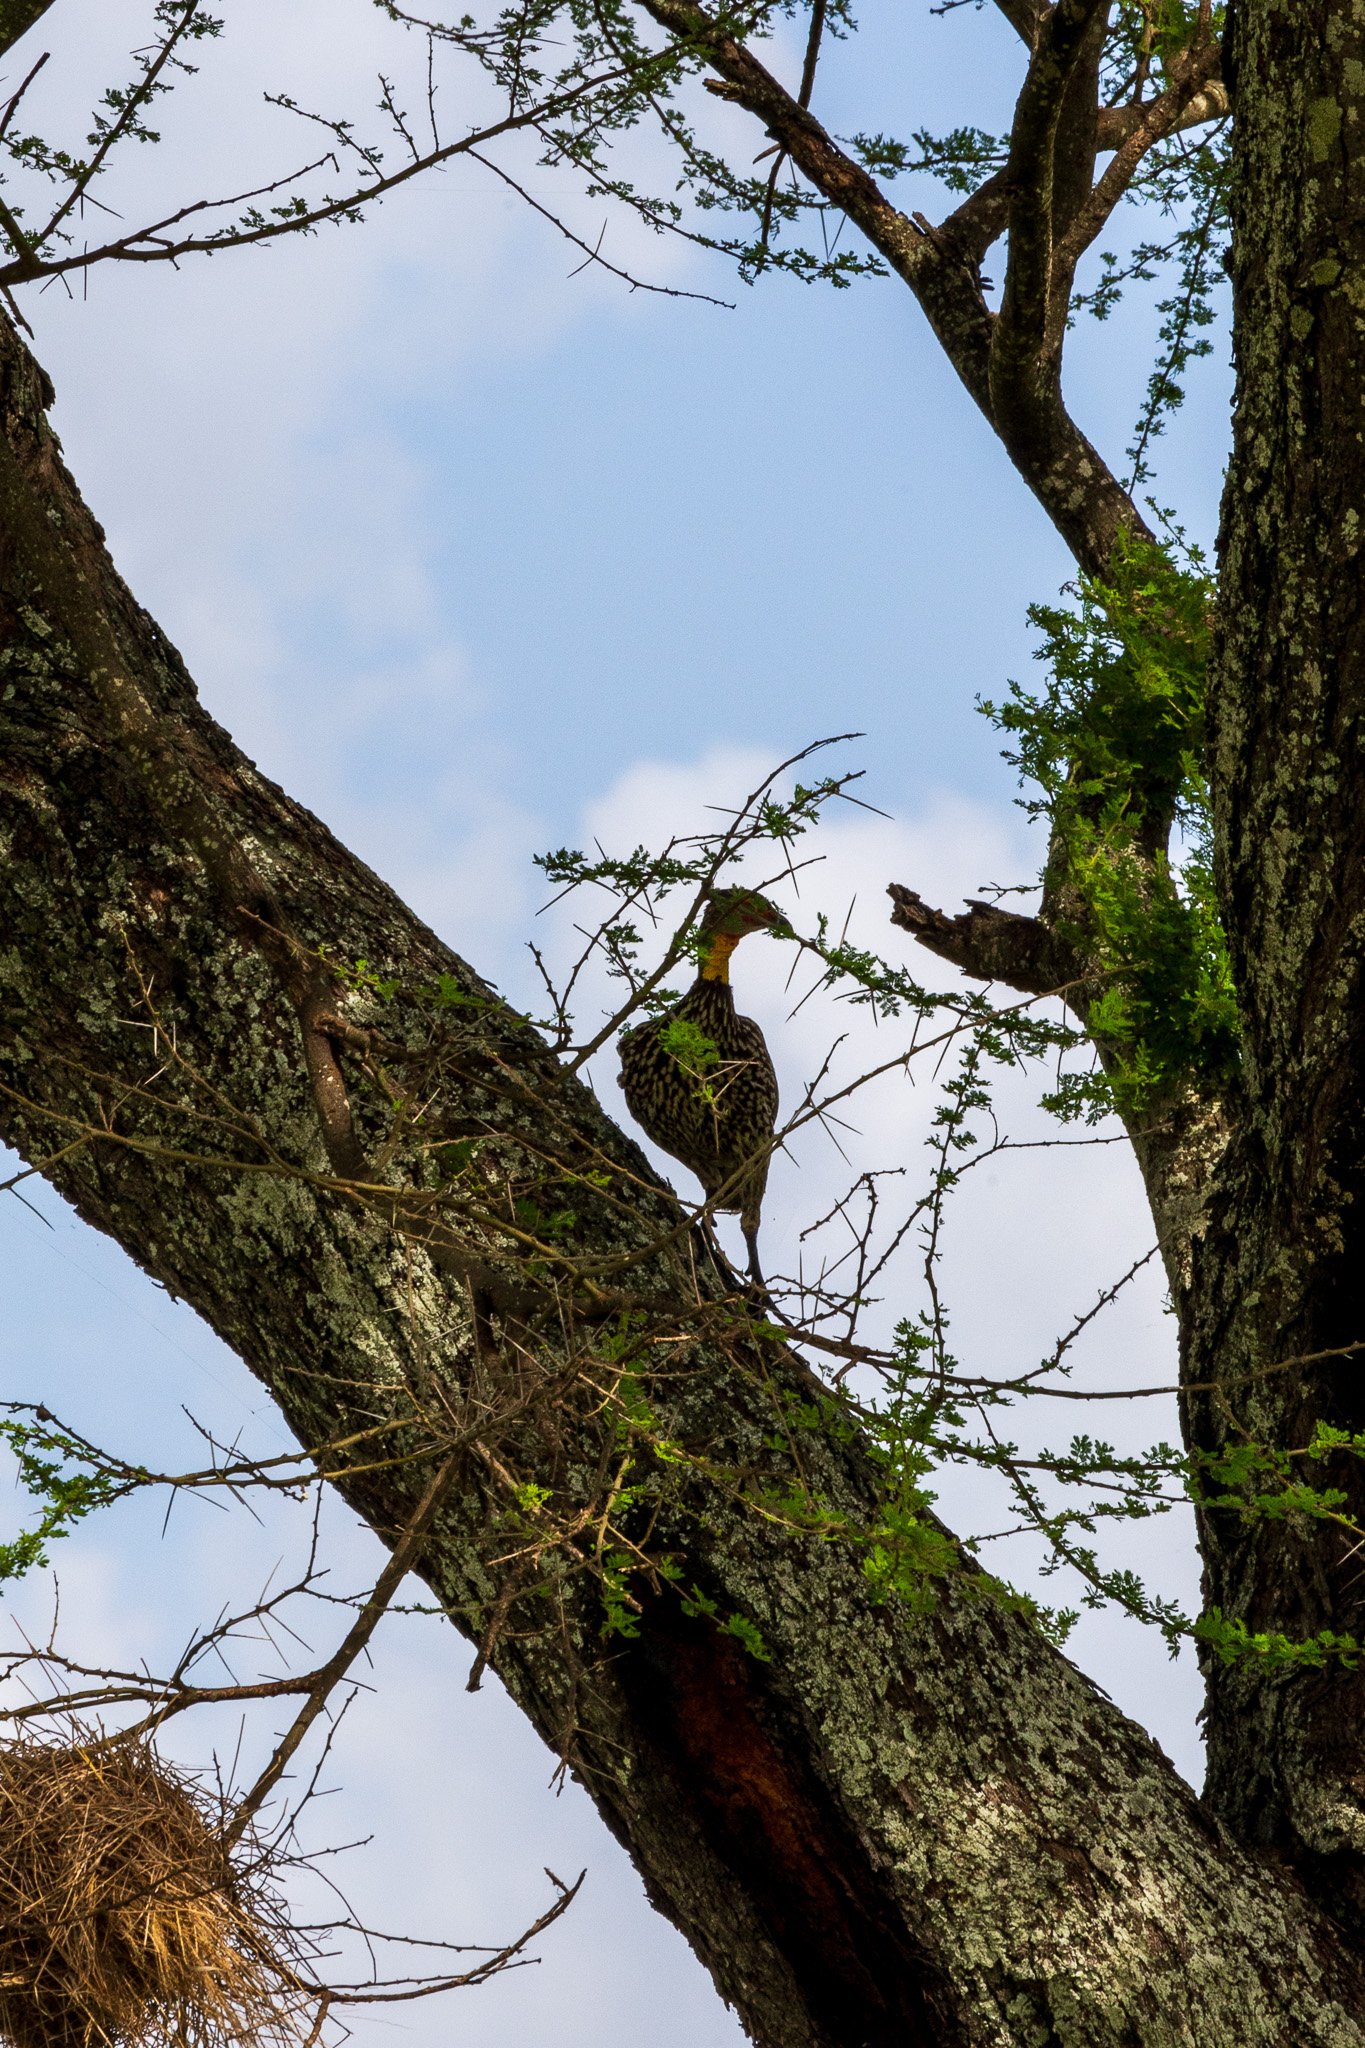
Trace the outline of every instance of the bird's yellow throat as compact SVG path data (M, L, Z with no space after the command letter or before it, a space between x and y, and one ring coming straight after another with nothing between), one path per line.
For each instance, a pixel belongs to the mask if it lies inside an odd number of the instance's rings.
M709 949L702 962L700 973L702 980L725 983L729 982L729 958L738 943L738 936L719 933L712 939Z

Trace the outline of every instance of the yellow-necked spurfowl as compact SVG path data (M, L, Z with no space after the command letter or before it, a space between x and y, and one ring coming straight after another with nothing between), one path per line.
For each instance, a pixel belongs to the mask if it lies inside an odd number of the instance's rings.
M692 1171L721 1211L739 1213L748 1251L750 1275L761 1285L757 1238L779 1098L774 1067L759 1025L736 1012L729 980L729 958L747 933L785 923L781 911L756 891L735 886L713 893L700 926L703 945L699 974L688 992L668 1011L622 1034L620 1082L629 1110L651 1139Z

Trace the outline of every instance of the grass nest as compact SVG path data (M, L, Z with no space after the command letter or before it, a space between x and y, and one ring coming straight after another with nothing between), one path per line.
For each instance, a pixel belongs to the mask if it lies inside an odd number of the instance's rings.
M56 1742L22 1739L0 1745L0 2033L16 2048L160 2048L228 2048L228 2044L294 2042L310 2035L317 2002L298 1977L285 1913L249 1842L228 1851L219 1800L166 1766L147 1742L90 1737Z

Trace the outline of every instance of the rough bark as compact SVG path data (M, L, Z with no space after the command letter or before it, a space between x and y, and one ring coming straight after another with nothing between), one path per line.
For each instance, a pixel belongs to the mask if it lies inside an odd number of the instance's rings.
M664 1508L689 1580L762 1631L770 1662L663 1594L645 1604L637 1640L604 1643L593 1582L571 1574L516 1608L491 1660L548 1742L562 1746L662 1910L681 1927L756 2040L785 2048L848 2048L849 2043L1290 2044L1365 2042L1365 1973L1289 1876L1229 1843L1146 1738L1067 1663L961 1571L921 1619L872 1598L854 1546L802 1538L764 1521L701 1475ZM222 891L261 876L294 943L413 982L446 971L476 996L483 986L311 817L260 776L202 710L177 655L119 582L46 427L41 376L7 333L0 447L4 946L0 951L0 1127L95 1224L204 1315L270 1388L305 1442L333 1435L410 1386L437 1387L454 1416L500 1375L534 1395L563 1370L553 1345L482 1288L477 1240L462 1273L399 1238L336 1181L308 1046L321 1029L344 1065L345 1016L321 1024L283 949L260 941L261 914ZM519 1117L610 1166L633 1198L590 1222L604 1255L646 1240L678 1212L584 1089L554 1074L529 1030L501 1018L479 1073L443 1111L518 1142ZM799 1363L701 1342L686 1366L649 1387L672 1436L701 1456L784 1477L772 1445L772 1387L809 1391ZM243 1173L202 1120L193 1147L174 1099L137 1094L157 1056L137 1015L130 960L151 976L180 1050L242 1116L315 1180ZM506 1587L488 1561L497 1490L473 1449L426 1566L456 1625L477 1639ZM602 1455L593 1407L562 1382L552 1413L508 1431L506 1453L554 1488ZM858 1447L812 1436L801 1452L820 1494L856 1520L870 1513L876 1478ZM420 1473L354 1476L347 1494L382 1534L402 1525ZM688 1261L661 1251L640 1281L692 1312ZM109 1141L51 1156L100 1121L166 1156ZM340 988L337 1007L368 1024L364 1003Z
M1235 82L1234 243L1239 394L1220 550L1221 644L1210 698L1211 768L1222 903L1244 1023L1244 1069L1230 1102L1192 1096L1133 1137L1180 1315L1188 1439L1201 1451L1303 1449L1319 1426L1365 1433L1360 1357L1365 1338L1365 780L1365 628L1360 595L1365 483L1365 27L1350 0L1240 0L1231 29L1225 78ZM1210 1659L1208 1799L1242 1837L1287 1859L1357 1939L1365 1929L1365 1671L1329 1653L1321 1672ZM1353 1530L1322 1517L1270 1518L1223 1509L1201 1516L1207 1601L1231 1621L1294 1641L1326 1635L1365 1637L1365 1578ZM942 958L1025 991L1085 981L1085 962L1058 946L1049 918L1021 920L980 904L952 918L897 890L894 918ZM1010 253L1020 311L1001 314L1042 333L1049 285L1045 122L1031 144L1039 160L1014 206L1046 246ZM1341 1489L1344 1521L1365 1519L1365 1463L1352 1450L1298 1466L1309 1484ZM1169 133L1193 107L1227 109L1231 84L1210 85L1218 54L1205 46L1185 75L1199 96L1166 116ZM991 231L1009 195L993 183L967 203ZM1127 111L1103 132L1121 151L1146 117ZM1031 135L1027 87L1016 120L1016 147ZM1041 13L1027 31L1036 59L1047 49ZM1067 10L1047 17L1054 39Z
M53 0L0 0L0 56L8 51L48 10Z
M1236 80L1234 271L1238 384L1234 450L1224 503L1221 595L1222 643L1212 700L1212 770L1222 898L1244 1014L1246 1103L1198 1251L1185 1354L1192 1379L1221 1381L1218 1393L1192 1402L1192 1427L1204 1443L1306 1444L1319 1420L1353 1432L1365 1428L1365 1384L1356 1355L1266 1374L1276 1362L1353 1345L1365 1337L1365 785L1365 636L1361 568L1365 483L1365 28L1351 0L1240 0L1231 71ZM1247 1665L1210 1671L1210 1797L1241 1835L1283 1853L1358 1931L1365 1923L1364 1673L1334 1664L1318 1675L1266 1677ZM1253 1629L1365 1634L1365 1584L1354 1542L1328 1522L1281 1528L1220 1513L1204 1518L1208 1599ZM1343 1454L1304 1470L1312 1484L1342 1487L1350 1515L1365 1512L1360 1460Z

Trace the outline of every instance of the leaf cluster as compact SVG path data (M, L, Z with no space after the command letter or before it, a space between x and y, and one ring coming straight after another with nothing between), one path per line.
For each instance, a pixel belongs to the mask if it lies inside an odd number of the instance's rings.
M20 1578L32 1568L48 1565L47 1543L66 1534L90 1513L131 1491L144 1475L118 1472L90 1463L89 1448L63 1430L39 1419L32 1422L0 1417L0 1438L16 1461L18 1483L42 1505L36 1522L11 1539L0 1541L0 1583Z
M1214 895L1208 786L1203 766L1206 683L1214 589L1196 552L1182 564L1157 543L1131 539L1119 551L1110 583L1084 579L1073 587L1074 605L1030 607L1048 677L1037 691L1012 682L1007 700L980 707L1011 740L1004 753L1032 790L1019 801L1051 828L1045 887L1061 929L1094 961L1100 986L1088 1006L1086 1024L1105 1055L1106 1073L1073 1081L1049 1099L1058 1114L1094 1119L1113 1107L1140 1115L1185 1081L1225 1077L1237 1063L1238 1018L1226 947Z

